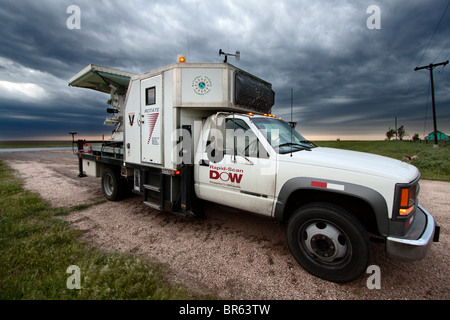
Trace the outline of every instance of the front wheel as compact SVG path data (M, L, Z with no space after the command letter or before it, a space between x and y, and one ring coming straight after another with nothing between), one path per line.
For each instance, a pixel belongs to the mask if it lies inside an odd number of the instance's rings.
M366 231L359 221L348 212L337 206L324 203L314 203L302 207L293 213L289 221L287 231L287 242L292 254L300 265L311 274L332 282L349 282L359 277L366 269L370 260L370 243Z

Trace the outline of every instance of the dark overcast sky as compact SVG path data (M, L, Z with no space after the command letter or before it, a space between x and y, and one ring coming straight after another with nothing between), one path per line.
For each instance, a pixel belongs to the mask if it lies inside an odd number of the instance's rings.
M421 138L433 130L428 70L414 71L415 67L444 61L450 58L450 0L342 1L276 1L272 0L220 1L169 1L124 1L2 0L0 10L0 140L70 138L68 131L78 131L80 137L109 135L112 128L103 126L109 96L92 90L68 87L68 80L90 63L140 73L175 62L178 53L185 53L188 62L220 62L224 59L218 55L219 48L229 52L240 50L242 60L236 61L230 56L229 62L272 83L276 96L274 114L290 120L290 90L294 92L294 120L299 123L299 131L308 139L383 139L397 116L399 126L404 124L407 134L419 133ZM434 68L438 130L450 134L450 66ZM81 13L81 29L67 29L67 8L71 5L79 6ZM366 11L371 4L380 7L380 29L369 29L366 23L371 14Z

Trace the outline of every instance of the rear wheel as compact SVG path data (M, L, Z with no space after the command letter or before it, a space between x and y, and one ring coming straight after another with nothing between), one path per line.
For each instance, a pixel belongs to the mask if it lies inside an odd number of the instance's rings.
M299 208L290 218L287 230L287 242L294 257L303 268L314 275L333 282L349 282L359 277L366 269L370 260L370 243L366 231L359 221L348 212L337 206L324 203L314 203Z
M106 168L103 172L101 181L103 194L107 200L113 201L120 200L124 195L125 189L125 181L120 176L119 172L114 170L110 168Z

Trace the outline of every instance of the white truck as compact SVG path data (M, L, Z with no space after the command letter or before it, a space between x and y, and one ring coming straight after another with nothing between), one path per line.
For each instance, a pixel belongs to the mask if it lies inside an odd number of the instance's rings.
M416 167L401 161L370 154L318 147L300 135L291 124L270 114L275 99L271 84L228 63L186 63L182 56L176 63L142 74L135 74L91 64L70 79L69 86L87 88L110 94L108 116L104 124L115 126L111 139L104 141L93 141L88 148L85 140L78 140L77 154L80 174L101 177L102 190L108 200L118 200L131 191L141 195L144 203L154 208L180 213L202 215L202 201L208 201L273 218L287 223L287 243L294 257L302 267L312 274L333 282L347 282L355 279L365 272L370 260L370 236L385 239L387 257L415 260L425 257L433 241L439 241L439 228L432 216L418 202L420 172Z

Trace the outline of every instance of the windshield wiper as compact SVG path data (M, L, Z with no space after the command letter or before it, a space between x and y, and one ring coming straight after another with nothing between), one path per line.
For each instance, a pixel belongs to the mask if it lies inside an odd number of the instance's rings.
M275 148L279 148L287 146L290 146L299 148L299 150L306 150L311 151L311 147L305 146L301 144L293 142L285 142L287 143L283 143L275 147ZM287 151L289 152L284 152L286 153L293 152L291 151Z
M298 146L302 147L304 146L298 143L292 142L285 142L287 143L283 143L275 147L276 148L278 148L288 146Z
M313 145L315 147L317 147L317 145L316 145L312 142L308 140L302 140L299 142L303 143L307 143Z

